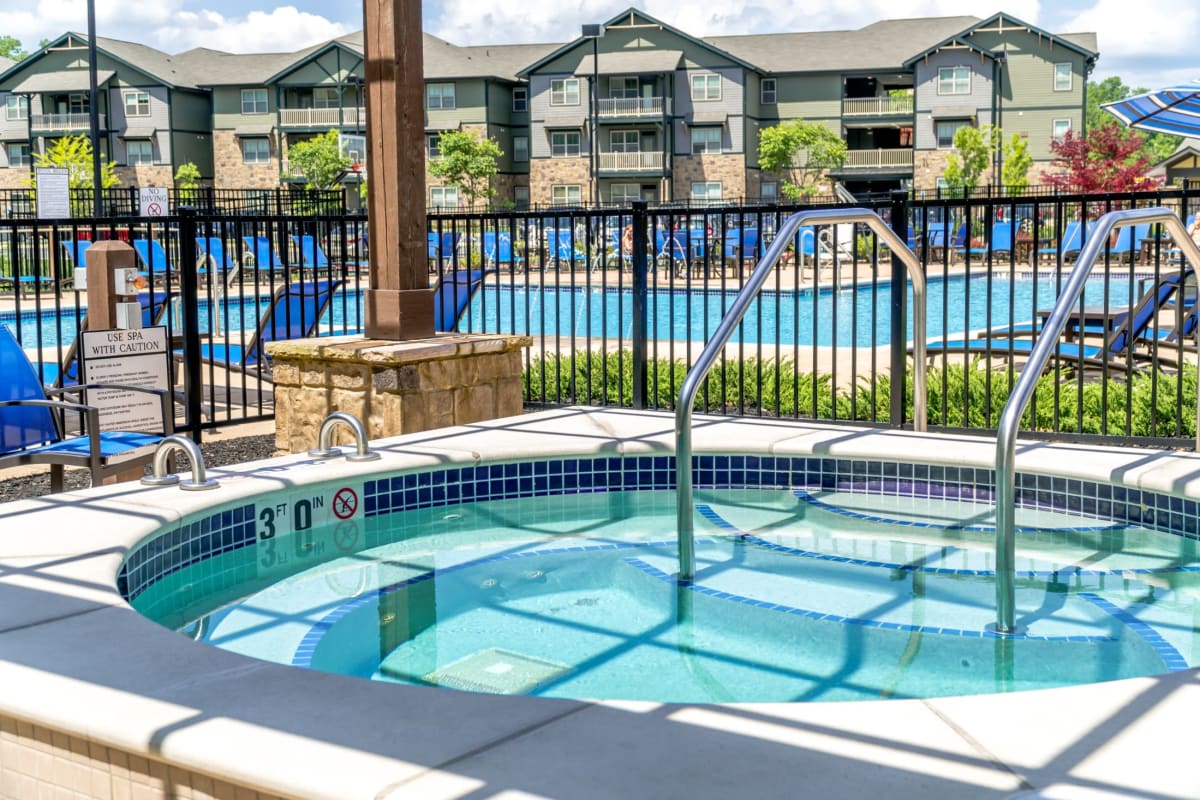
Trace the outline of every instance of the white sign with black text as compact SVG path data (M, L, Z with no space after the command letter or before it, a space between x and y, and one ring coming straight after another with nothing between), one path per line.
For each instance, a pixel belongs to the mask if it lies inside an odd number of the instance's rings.
M41 219L65 219L71 217L69 178L68 168L48 167L35 167L36 197L37 216Z
M169 204L168 189L161 187L139 187L139 203L140 215L144 217L159 217L167 215Z
M122 385L168 390L170 357L169 342L166 327L159 326L142 329L83 331L81 335L81 351L84 382ZM156 395L124 389L88 390L87 404L100 408L100 430L160 432L164 429L161 401Z

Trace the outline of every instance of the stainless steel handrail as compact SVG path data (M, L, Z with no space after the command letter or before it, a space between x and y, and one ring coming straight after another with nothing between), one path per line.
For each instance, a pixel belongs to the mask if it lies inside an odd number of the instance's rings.
M913 285L914 430L924 431L926 426L926 374L925 351L926 325L926 284L922 266L913 252L875 213L863 208L805 210L793 214L780 225L770 246L751 274L685 379L680 391L676 410L677 514L679 569L678 581L685 584L694 578L695 568L692 469L692 407L700 386L777 262L800 227L806 224L864 223L871 228L891 251L893 257L901 260ZM901 342L893 342L892 347L903 346ZM897 381L893 380L893 390L897 390Z
M332 446L334 428L343 425L349 427L356 441L356 449L354 453L345 454L347 461L368 461L380 459L379 453L369 449L368 435L362 422L356 417L346 412L337 411L329 414L324 420L319 430L318 447L306 452L311 458L328 459L343 455L343 450Z
M143 485L154 486L178 485L181 489L191 491L215 489L220 485L216 480L207 477L204 460L198 445L190 439L180 434L173 434L164 438L158 443L154 452L152 464L152 474L141 479ZM176 451L181 451L187 456L192 472L192 480L180 480L178 475L167 472L169 456Z
M1072 308L1077 303L1092 269L1108 241L1113 229L1131 224L1161 222L1194 269L1200 269L1200 249L1190 238L1181 220L1171 211L1162 207L1113 211L1102 215L1089 230L1089 237L1069 275L1059 298L1045 323L1003 410L998 424L995 473L996 525L996 621L992 629L1003 636L1018 633L1015 621L1015 442L1018 426L1042 372L1059 342ZM1200 428L1198 428L1197 449L1200 450Z

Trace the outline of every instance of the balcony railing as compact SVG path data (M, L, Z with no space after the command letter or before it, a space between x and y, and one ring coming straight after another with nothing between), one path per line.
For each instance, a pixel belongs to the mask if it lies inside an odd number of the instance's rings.
M851 150L847 151L844 167L852 169L883 168L911 168L913 164L913 151L909 147L899 149L883 149Z
M35 132L90 130L90 114L85 113L53 114L40 114L32 115L31 122L31 129ZM106 129L106 114L100 114L98 124L101 130Z
M598 169L602 172L661 172L663 168L663 154L659 152L635 152L605 153L598 153L599 157Z
M902 97L886 97L843 99L842 108L843 116L883 116L912 115L914 109L912 95Z
M599 118L625 118L648 117L661 117L665 112L669 112L668 103L661 97L636 97L632 98L599 98L597 110Z
M286 108L280 109L280 125L285 128L320 127L330 127L335 128L341 125L366 126L366 111L364 107L349 107L344 109L332 108L316 108L298 109Z

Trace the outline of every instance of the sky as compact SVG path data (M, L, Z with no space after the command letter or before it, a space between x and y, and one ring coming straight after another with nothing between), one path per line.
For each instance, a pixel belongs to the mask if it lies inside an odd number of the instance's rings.
M578 35L581 23L603 22L632 5L688 33L698 36L796 31L853 29L887 18L971 15L985 18L1002 11L1052 33L1095 32L1101 54L1091 81L1117 76L1129 87L1157 88L1180 82L1200 80L1200 50L1194 45L1200 32L1200 3L1195 0L883 0L785 0L769 5L762 0L581 0L426 0L423 9L426 30L455 44L566 42ZM284 5L258 0L95 0L98 36L140 42L173 54L199 45L232 52L292 51L361 28L362 7L359 1L300 0ZM0 35L15 36L30 51L40 42L69 30L87 32L86 0L4 0L0 13Z

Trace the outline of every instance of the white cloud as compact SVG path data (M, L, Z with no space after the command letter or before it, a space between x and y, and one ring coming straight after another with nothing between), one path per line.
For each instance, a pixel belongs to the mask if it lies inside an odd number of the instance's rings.
M1096 31L1100 54L1093 80L1116 75L1128 86L1153 89L1175 83L1200 79L1200 65L1195 56L1195 36L1200 27L1200 5L1180 0L1138 3L1134 10L1126 0L1097 0L1091 7L1078 13L1066 23L1068 30Z

